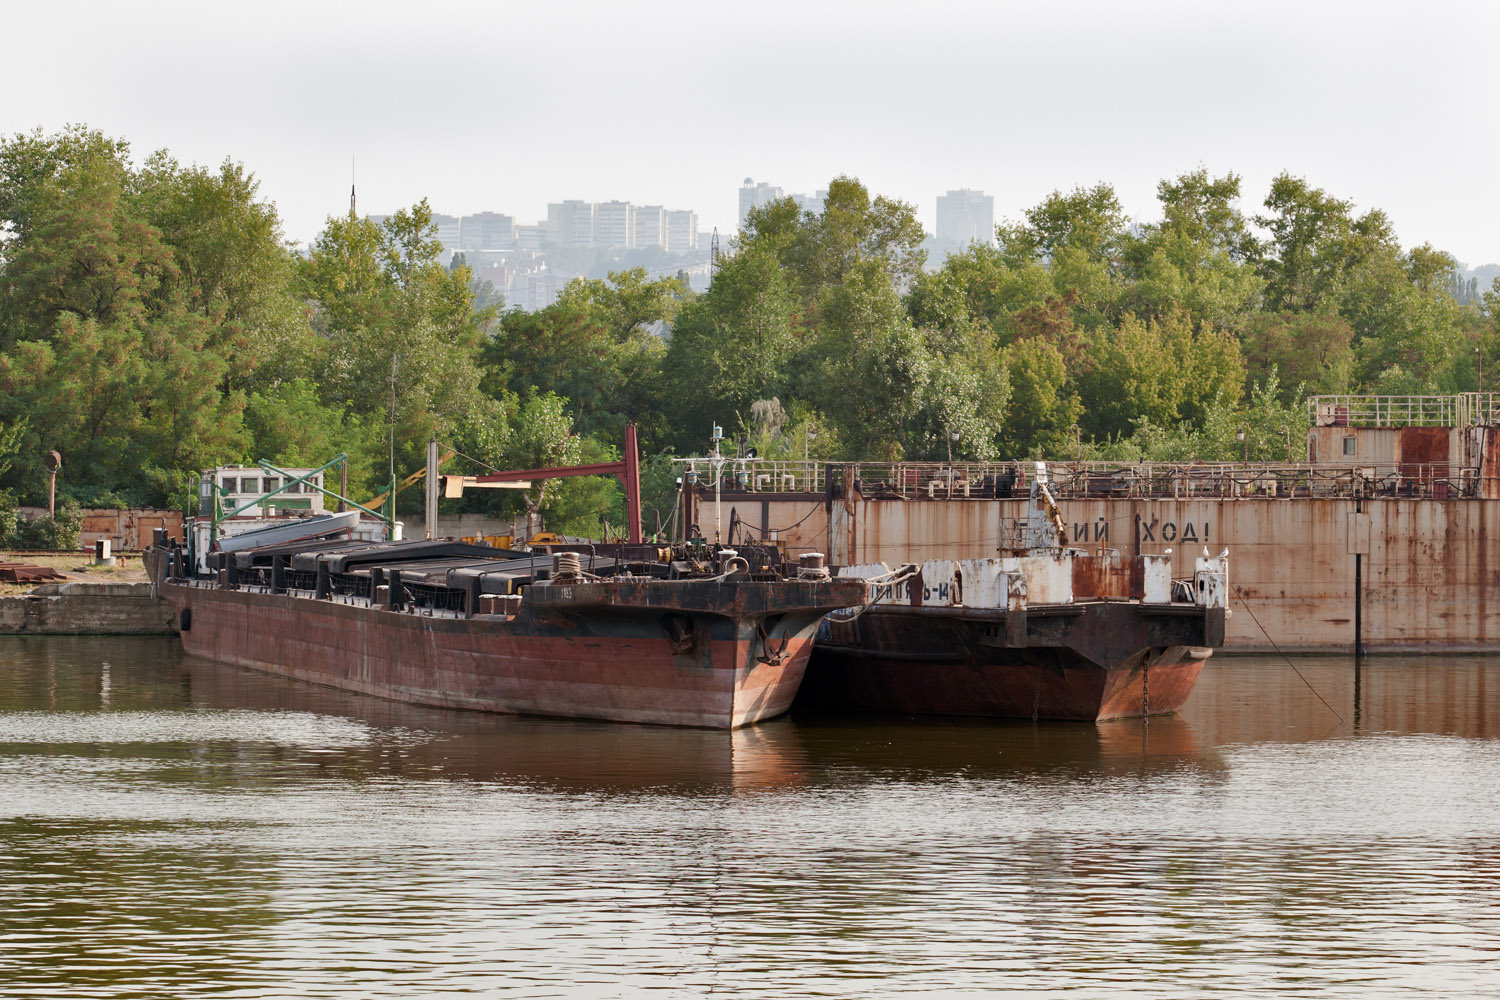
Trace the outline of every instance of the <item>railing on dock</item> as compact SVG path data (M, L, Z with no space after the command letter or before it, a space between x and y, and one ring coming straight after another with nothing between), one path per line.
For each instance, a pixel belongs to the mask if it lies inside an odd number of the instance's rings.
M1309 421L1312 426L1385 427L1462 427L1494 424L1500 416L1500 394L1476 392L1437 396L1328 395L1311 397L1307 400Z
M1064 461L1045 465L1051 490L1058 499L1172 498L1279 498L1372 497L1448 499L1481 495L1479 471L1443 463L1366 464L1142 462ZM866 499L943 500L1023 498L1028 496L1034 468L1033 462L989 463L942 462L832 463L791 461L763 462L747 462L744 476L726 474L721 489L726 494L790 494L843 497L851 489ZM711 495L711 484L699 485Z

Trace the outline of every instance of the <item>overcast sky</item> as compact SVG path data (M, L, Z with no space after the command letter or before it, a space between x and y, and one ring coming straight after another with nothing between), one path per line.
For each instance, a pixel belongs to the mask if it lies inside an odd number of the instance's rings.
M1155 182L1200 166L1242 175L1245 211L1256 211L1272 177L1285 169L1360 207L1385 209L1405 246L1428 241L1472 266L1500 259L1500 137L1495 89L1500 3L1486 2L1051 2L638 2L365 2L145 3L7 3L0 126L5 134L77 121L130 141L137 157L166 146L184 163L244 162L279 208L289 239L310 241L328 214L346 211L353 157L361 212L385 213L426 196L437 213L503 211L528 224L544 217L547 201L616 199L697 210L702 231L735 227L738 188L745 177L808 193L841 172L858 176L872 191L912 202L930 231L938 193L966 186L994 194L997 219L1017 217L1053 189L1110 181L1133 217L1156 218Z

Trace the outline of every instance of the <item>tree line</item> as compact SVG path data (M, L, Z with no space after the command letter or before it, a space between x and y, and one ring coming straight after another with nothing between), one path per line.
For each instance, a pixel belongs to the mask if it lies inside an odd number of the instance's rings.
M1159 219L1133 224L1109 184L1054 193L980 243L929 268L913 206L871 193L854 177L834 178L821 213L802 212L790 198L753 210L704 294L636 268L566 285L553 305L532 313L489 305L460 257L445 267L425 200L380 222L338 214L305 252L288 245L275 210L243 165L184 166L162 151L135 165L126 142L78 125L55 134L25 133L0 142L0 485L25 503L46 496L42 456L54 447L65 455L59 493L86 506L192 506L191 477L214 463L313 465L347 452L354 500L378 493L391 478L419 468L430 436L459 453L451 469L472 472L609 460L634 420L646 451L647 509L670 506L671 456L701 453L713 423L764 457L834 459L1017 459L1035 456L1137 459L1281 458L1304 426L1307 393L1443 393L1476 389L1480 365L1494 358L1500 291L1466 287L1451 256L1425 244L1403 249L1383 212L1363 211L1289 173L1276 178L1258 208L1246 215L1239 177L1196 170L1158 184ZM462 503L504 517L538 509L554 528L583 533L620 520L620 496L610 480L555 480L524 494L488 490Z

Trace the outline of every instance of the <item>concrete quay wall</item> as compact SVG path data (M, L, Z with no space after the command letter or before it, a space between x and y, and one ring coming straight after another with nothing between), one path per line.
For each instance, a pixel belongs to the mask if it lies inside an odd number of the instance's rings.
M150 584L95 584L75 582L43 585L26 595L0 597L0 634L65 635L163 635L176 633L175 613L168 603L151 596Z

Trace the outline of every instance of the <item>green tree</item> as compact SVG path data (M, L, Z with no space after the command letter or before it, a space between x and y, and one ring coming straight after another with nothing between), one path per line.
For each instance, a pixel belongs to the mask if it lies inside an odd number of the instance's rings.
M1071 393L1066 362L1056 344L1040 338L1027 338L1013 343L1007 348L1005 357L1011 394L1005 417L1002 454L1012 458L1068 455L1074 444L1074 428L1080 419L1082 407Z
M774 248L799 301L810 306L865 261L876 261L894 287L904 290L912 286L922 272L927 253L920 247L925 237L912 205L882 196L871 198L867 189L855 178L841 175L830 182L822 213L800 213L790 198L751 210L741 247L760 241Z
M1350 269L1375 256L1392 254L1397 249L1388 218L1376 210L1356 218L1352 216L1352 204L1310 186L1305 180L1283 173L1274 179L1264 204L1268 214L1257 216L1255 222L1269 232L1269 238L1259 250L1258 265L1266 284L1266 302L1272 309L1315 310L1338 304Z
M1078 187L1068 194L1056 190L1042 202L1025 213L1025 222L998 224L996 233L1002 252L1013 265L1046 260L1056 261L1065 251L1072 251L1090 263L1112 265L1120 255L1126 233L1127 219L1111 185L1100 183L1091 188Z
M1250 383L1270 383L1277 371L1284 377L1276 382L1286 399L1302 388L1319 393L1341 393L1349 391L1354 368L1353 329L1344 318L1332 312L1295 312L1282 310L1257 312L1246 319L1241 344L1246 363L1247 391Z
M246 402L244 420L252 441L246 458L250 460L266 459L283 466L316 466L328 461L341 452L349 455L349 480L355 490L368 486L374 489L388 478L387 453L384 426L366 424L360 417L323 405L316 386L306 379L295 379L250 394Z
M48 214L55 212L55 191L61 177L87 169L107 169L123 175L127 169L129 146L125 141L107 137L82 125L70 125L62 132L49 136L39 127L31 133L18 133L0 144L0 234L0 254L7 247L24 246L33 238L39 207ZM38 206L39 199L51 206Z
M827 412L852 454L880 460L898 460L914 456L910 445L914 433L928 428L925 411L933 390L934 362L917 330L905 322L870 330L859 342L859 350L849 352L827 368L835 380L819 400L820 408Z
M594 313L592 318L605 328L615 343L623 343L639 328L661 321L671 322L687 293L686 287L676 275L649 280L644 266L627 270L610 272L607 281L581 278L568 283L559 295L558 303L566 308L572 306Z
M597 535L603 518L617 526L623 523L623 495L615 478L590 476L537 480L525 491L502 490L488 503L491 512L503 517L522 512L534 530L537 526L536 516L540 514L549 530L564 534ZM618 460L617 454L601 443L575 433L565 400L555 395L531 393L519 402L504 449L495 462L499 468L521 469L557 467Z
M1391 249L1361 261L1347 276L1340 300L1341 311L1354 329L1357 379L1367 384L1376 380L1380 373L1396 366L1410 374L1424 392L1455 391L1463 387L1452 378L1454 362L1465 361L1478 341L1480 324L1475 313L1452 298L1446 287L1456 266L1452 258L1424 245L1405 255Z
M11 235L0 258L0 299L5 302L3 353L0 357L0 415L29 425L14 481L34 484L40 455L53 447L63 451L76 471L71 484L84 494L125 489L142 502L161 498L142 494L144 484L161 480L159 473L237 451L243 441L239 415L243 399L218 390L229 363L211 341L212 322L190 308L173 254L155 227L143 219L122 145L76 129L57 137L19 137L0 151L11 177L25 176L0 198L15 213L5 224Z
M275 206L259 198L259 182L240 164L227 160L215 171L196 166L185 168L164 151L154 154L131 182L142 218L157 231L171 251L176 268L173 278L188 308L212 324L205 346L233 357L234 363L226 373L226 389L240 388L285 376L289 353L294 365L301 356L298 342L308 334L306 310L293 291L295 260L285 241Z
M924 337L912 326L881 262L870 260L857 265L828 295L815 349L818 365L803 394L834 422L852 454L883 459L898 459L907 454L914 433L923 428L933 385L934 360Z
M1131 288L1126 298L1138 315L1159 316L1184 307L1195 320L1224 328L1238 328L1241 318L1256 307L1263 283L1250 262L1257 250L1245 218L1235 204L1240 194L1240 179L1233 173L1214 179L1202 168L1158 185L1158 197L1163 209L1163 221L1144 225L1139 237L1125 239L1124 255Z
M679 448L690 452L705 435L708 427L736 413L747 413L752 402L785 394L789 369L799 348L793 325L795 301L774 250L754 241L724 263L708 292L686 304L675 326L664 362L667 389L666 402Z
M649 281L644 268L609 273L608 280L577 279L566 286L555 303L537 312L510 311L502 315L494 336L485 341L480 355L489 390L523 394L531 390L559 395L570 401L579 433L622 442L624 424L633 420L645 440L660 438L661 361L667 346L648 326L674 318L687 292L677 276Z
M98 156L64 166L54 175L38 181L27 193L24 218L10 221L15 236L4 247L3 267L0 271L0 303L5 303L2 349L22 340L44 340L52 335L61 316L69 315L111 326L139 326L182 304L173 300L168 291L177 276L170 252L156 231L135 217L125 191L129 180L125 163Z
M331 218L301 268L302 289L315 311L315 328L323 339L313 377L324 403L371 430L394 423L398 468L420 468L424 446L432 435L446 440L462 429L503 419L496 399L481 390L481 371L476 358L490 315L474 309L468 271L443 268L430 210L424 201L377 224L353 215Z
M1181 311L1160 320L1143 321L1128 314L1117 328L1098 331L1090 345L1088 360L1076 377L1085 411L1082 426L1094 438L1106 438L1128 433L1136 421L1144 419L1157 426L1174 426L1178 421L1201 422L1208 404L1216 398L1233 402L1239 399L1244 381L1244 363L1237 343L1230 334L1211 329L1194 331L1190 318Z
M1024 273L1027 268L1045 267L1051 286L1046 293L1022 305L1030 305L1051 296L1069 295L1075 322L1091 330L1117 318L1122 294L1121 257L1127 238L1127 220L1111 186L1101 183L1092 188L1078 188L1069 194L1056 191L1026 213L1024 222L999 224L995 229L1002 259L1013 272Z

